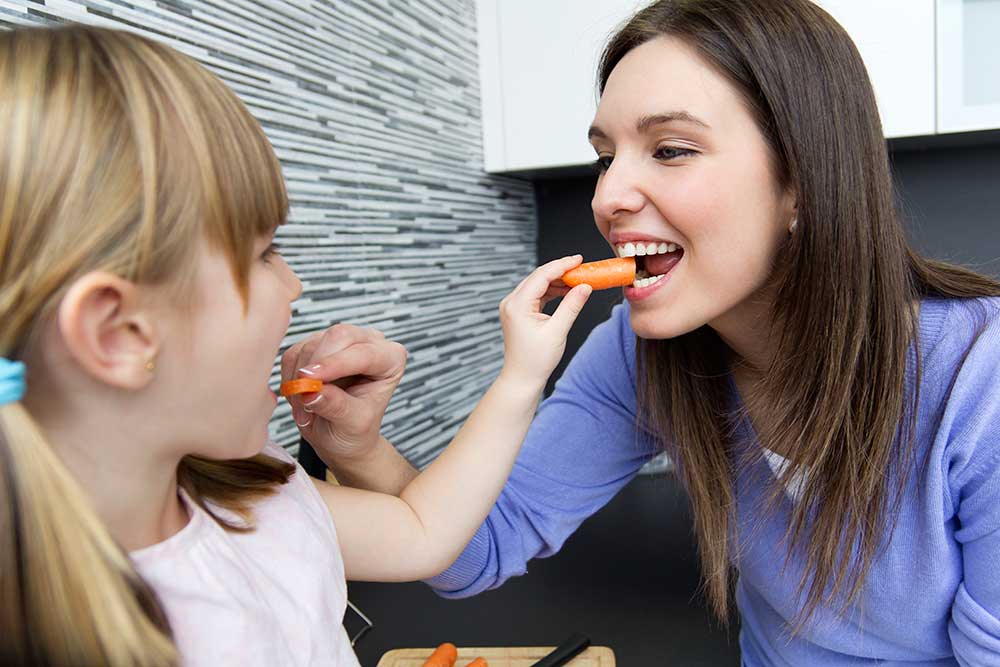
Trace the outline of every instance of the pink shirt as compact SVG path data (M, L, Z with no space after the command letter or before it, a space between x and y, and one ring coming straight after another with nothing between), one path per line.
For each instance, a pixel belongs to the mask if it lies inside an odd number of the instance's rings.
M296 472L277 494L256 504L254 512L256 531L245 534L226 532L181 490L181 496L191 517L188 525L167 540L130 554L140 574L157 592L168 616L184 667L232 665L270 667L292 665L360 667L342 623L345 614L347 594L344 569L334 524L325 503L302 468L296 462ZM263 452L288 463L295 461L279 446L270 443ZM221 517L230 518L233 514L212 506Z

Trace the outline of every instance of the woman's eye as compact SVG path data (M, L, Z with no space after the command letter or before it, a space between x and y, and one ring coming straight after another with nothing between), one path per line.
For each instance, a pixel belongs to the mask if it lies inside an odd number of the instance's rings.
M613 160L613 156L609 155L600 155L595 161L592 166L597 171L601 173L607 171L610 167Z
M658 160L671 160L680 157L695 155L696 151L688 149L677 148L668 146L664 146L656 149L654 153L654 158Z

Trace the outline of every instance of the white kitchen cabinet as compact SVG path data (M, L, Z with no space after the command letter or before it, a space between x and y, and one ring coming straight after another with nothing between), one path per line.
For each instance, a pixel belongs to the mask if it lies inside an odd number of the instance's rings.
M891 138L934 134L936 130L935 96L935 0L814 0L842 25L855 43L868 71L877 98L885 136Z
M585 135L596 108L596 68L601 49L612 32L647 0L478 0L485 165L490 172L516 172L585 164L594 159ZM875 90L886 138L932 135L936 133L1000 127L1000 0L814 0L838 20L852 37L864 61Z
M946 133L1000 128L1000 0L937 0L937 36L938 92L937 103L938 133Z
M648 4L647 0L478 0L480 67L483 109L485 166L487 171L498 172L583 164L594 160L594 154L586 135L596 109L596 68L602 47L615 28L641 6Z

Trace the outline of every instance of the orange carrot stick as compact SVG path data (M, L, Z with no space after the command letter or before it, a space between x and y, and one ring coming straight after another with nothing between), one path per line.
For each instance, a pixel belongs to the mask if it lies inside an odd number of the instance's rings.
M572 287L585 283L590 285L594 290L630 285L634 282L636 267L634 258L615 258L582 264L568 271L562 276L562 280L567 286Z
M323 383L321 380L312 378L298 378L281 383L279 391L281 395L287 397L297 394L318 392L322 390Z
M485 659L481 657L477 657L476 659L469 663L466 667L488 667L488 663Z
M435 649L431 656L425 662L423 667L453 667L457 658L457 649L452 643L443 643Z

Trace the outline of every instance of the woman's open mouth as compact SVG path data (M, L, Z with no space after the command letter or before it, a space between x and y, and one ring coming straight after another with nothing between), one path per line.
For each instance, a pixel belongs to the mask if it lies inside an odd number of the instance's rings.
M648 296L665 283L664 279L668 277L683 257L684 249L675 243L661 242L646 242L639 241L620 244L614 246L619 257L634 257L636 262L636 277L632 286L624 288L626 298L631 301L640 300Z

